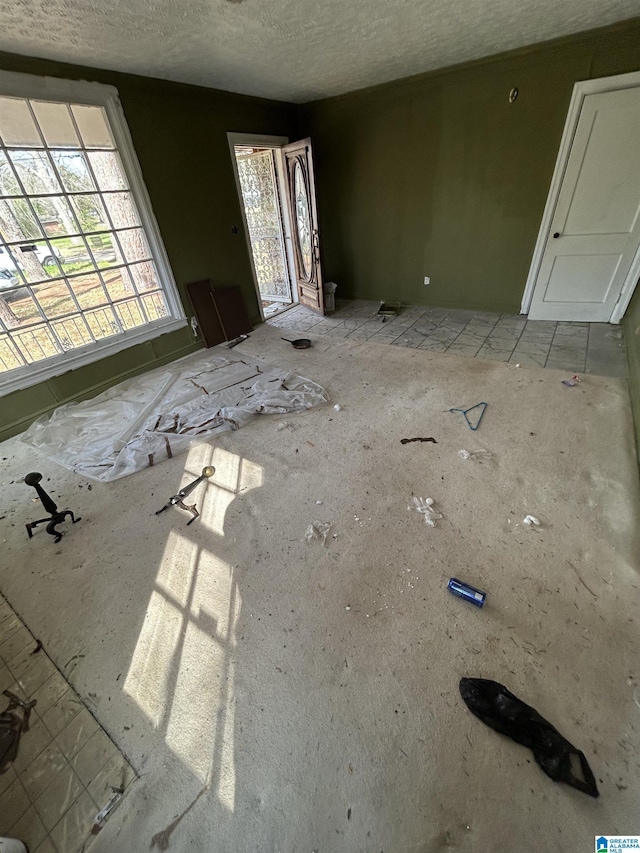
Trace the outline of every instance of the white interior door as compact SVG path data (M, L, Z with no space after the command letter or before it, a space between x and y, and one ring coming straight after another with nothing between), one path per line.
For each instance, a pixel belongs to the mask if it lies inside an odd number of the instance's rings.
M587 95L584 99L537 277L529 314L531 319L539 319L608 322L639 250L640 234L640 87Z

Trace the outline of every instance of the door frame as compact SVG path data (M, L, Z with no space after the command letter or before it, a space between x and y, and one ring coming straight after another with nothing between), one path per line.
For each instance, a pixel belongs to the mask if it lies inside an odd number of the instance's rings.
M587 95L640 87L640 71L626 74L575 82L560 146L546 203L524 291L520 313L527 314L530 308L560 191L566 170L584 100ZM640 274L640 247L634 258L609 322L617 324L624 315L632 296Z
M285 136L265 135L236 132L228 132L227 136L235 182L239 200L244 231L258 305L262 322L265 322L265 318L255 265L237 165L235 145L247 146L273 150L275 155L275 169L280 203L286 255L287 271L292 301L292 305L298 302L297 287L294 287L291 273L293 266L292 245L288 199L285 189L281 148L289 143L289 138ZM281 310L287 310L288 306Z

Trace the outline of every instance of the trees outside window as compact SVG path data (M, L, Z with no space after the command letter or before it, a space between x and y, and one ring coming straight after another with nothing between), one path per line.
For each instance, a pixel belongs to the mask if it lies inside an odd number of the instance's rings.
M94 84L68 84L75 94L82 85L91 89L91 104L69 98L58 100L3 91L3 77L0 73L0 393L31 382L63 366L94 360L102 354L185 323L183 314L122 116L112 89ZM104 106L96 102L101 89L105 89ZM24 76L26 89L33 88L25 75L9 75L13 78Z

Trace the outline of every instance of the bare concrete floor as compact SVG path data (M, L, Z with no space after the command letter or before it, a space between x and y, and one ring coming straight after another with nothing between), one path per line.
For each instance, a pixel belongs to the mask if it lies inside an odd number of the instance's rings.
M348 340L316 338L314 349L298 353L279 339L279 330L261 326L240 349L290 367L326 385L341 412L330 406L288 418L295 430L277 430L278 418L266 417L211 444L115 483L93 485L43 459L15 439L2 444L5 513L0 588L60 667L77 655L68 679L82 696L91 696L96 715L142 777L90 848L97 853L153 850L152 838L188 809L170 833L170 850L218 853L428 853L446 851L591 851L594 835L638 832L640 708L633 699L638 687L640 498L628 394L624 380L590 376L574 389L562 386L560 372ZM461 675L495 678L535 707L588 756L602 794L597 801L546 778L526 750L483 726L464 706L457 688ZM43 531L27 542L23 525L38 510L21 478L33 469L43 471L56 497L83 516L57 547ZM203 516L191 526L177 509L156 517L154 511L210 461L217 474L198 498ZM488 591L485 609L474 608L445 591L452 574ZM412 496L433 497L445 517L431 530L409 506ZM447 409L483 401L490 403L477 434ZM314 518L334 522L327 544L304 542L304 531ZM458 449L489 449L495 460L483 465L458 457ZM402 437L434 436L438 444L400 444ZM522 527L528 512L543 520L540 531Z

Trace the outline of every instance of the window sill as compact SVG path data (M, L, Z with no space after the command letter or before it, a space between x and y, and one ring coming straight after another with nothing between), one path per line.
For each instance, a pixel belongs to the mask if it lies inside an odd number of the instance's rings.
M145 326L139 329L65 353L12 371L4 375L0 375L0 397L29 387L113 355L138 344L146 342L167 333L179 330L187 325L185 319L168 318Z

